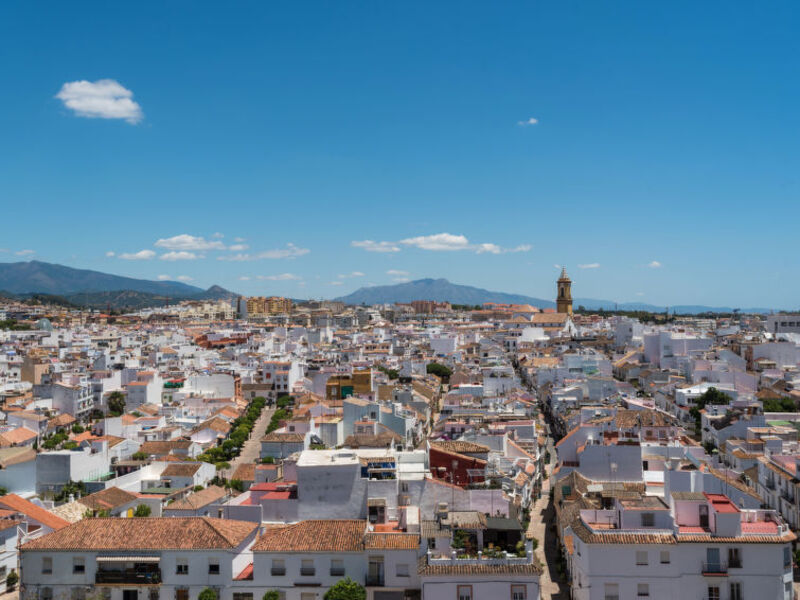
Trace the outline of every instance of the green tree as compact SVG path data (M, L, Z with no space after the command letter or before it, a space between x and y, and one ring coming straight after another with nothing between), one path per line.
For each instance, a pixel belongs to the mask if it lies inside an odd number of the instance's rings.
M263 595L262 600L280 600L280 594L278 591L274 590L269 590L271 591L268 591Z
M151 514L151 507L145 504L141 504L136 507L134 513L134 517L149 517Z
M134 460L141 461L147 460L148 456L147 454L143 452L138 451L133 454L131 458Z
M428 374L432 374L440 377L443 381L447 382L452 374L452 370L444 365L435 362L427 363L426 371Z
M797 408L794 401L790 398L768 398L763 400L763 408L764 412L797 412Z
M366 600L366 592L365 588L348 577L347 577L334 584L324 595L324 600Z
M198 596L198 600L218 600L218 595L216 591L211 588L207 587L201 591Z
M75 434L79 434L84 432L85 430L83 426L79 423L76 423L72 425L72 432Z
M119 416L123 414L125 410L125 397L123 393L118 391L115 391L110 394L107 402L109 413L113 416Z

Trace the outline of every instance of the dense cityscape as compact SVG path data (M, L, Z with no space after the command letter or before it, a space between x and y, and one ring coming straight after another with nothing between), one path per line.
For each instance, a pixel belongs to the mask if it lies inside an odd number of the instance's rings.
M554 288L556 309L493 303L465 308L429 299L371 306L258 297L191 301L115 314L7 299L0 308L0 390L4 423L0 429L0 529L4 543L0 573L23 599L224 600L410 599L675 598L675 591L704 598L791 597L800 506L799 476L800 316L791 314L707 316L651 315L644 321L629 316L574 311L570 276L563 268Z

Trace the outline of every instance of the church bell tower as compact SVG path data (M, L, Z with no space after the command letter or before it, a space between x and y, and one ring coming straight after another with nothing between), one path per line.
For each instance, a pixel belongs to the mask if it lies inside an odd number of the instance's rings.
M557 281L557 297L556 301L558 313L565 313L569 315L573 314L572 298L571 293L571 280L567 275L565 267L562 267L561 275Z

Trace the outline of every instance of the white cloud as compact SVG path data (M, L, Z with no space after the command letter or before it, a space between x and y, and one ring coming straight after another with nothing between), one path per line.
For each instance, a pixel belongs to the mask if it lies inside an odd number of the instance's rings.
M468 239L462 235L455 235L447 233L440 233L426 236L419 236L405 239L400 241L401 244L431 251L456 251L469 249L470 245Z
M362 272L358 271L354 271L347 274L339 274L338 277L340 279L355 278L359 277L363 277L366 275Z
M251 278L248 276L240 276L239 279L241 281L249 281Z
M538 124L538 119L532 117L528 118L528 119L520 121L517 122L517 125L523 127L532 126Z
M409 271L391 269L386 271L386 274L392 276L398 276L402 277L407 276L411 273L407 272Z
M171 251L160 255L160 260L170 261L189 260L194 260L204 258L204 256L193 252L185 251Z
M658 268L662 267L662 265L659 261L653 260L647 266L650 268Z
M225 246L221 241L207 240L202 237L185 234L181 234L168 238L160 239L155 242L154 246L171 250L197 251L210 250L226 250Z
M259 275L255 277L260 280L281 281L298 281L303 279L298 275L290 273L283 273L281 274L264 276L266 275Z
M577 266L581 269L596 269L600 267L600 263L588 263L586 264L578 264Z
M361 248L368 252L387 253L400 252L400 247L394 242L390 242L386 241L378 242L371 240L365 240L361 241L351 241L351 247Z
M339 286L343 285L343 282L341 281L333 281L329 282L329 285L335 286Z
M394 282L401 283L409 282L410 280L410 278L406 277L396 277L392 279Z
M113 257L115 256L115 252L113 251L107 251L105 254L106 257Z
M160 275L158 275L157 278L160 281L169 281L172 279L171 276L164 274Z
M146 249L135 253L121 253L117 256L121 259L128 260L149 260L155 257L156 253L154 251Z
M351 246L361 248L370 252L398 252L404 246L431 251L473 251L478 254L488 253L493 254L501 254L513 252L528 252L532 247L528 244L524 244L511 248L505 248L493 243L484 243L474 244L470 242L466 236L447 233L440 233L424 236L418 236L401 240L397 242L391 241L378 241L368 240L351 242Z
M193 281L193 278L189 276L185 275L182 275L177 277L177 280L183 282L188 282Z
M77 116L89 118L122 119L131 124L136 124L143 119L143 113L140 105L133 100L133 93L113 79L103 79L93 82L83 80L64 83L56 97L63 102L64 106L73 111Z
M240 243L246 241L246 238L240 237L235 237L234 240L234 242Z
M234 255L219 256L217 260L236 261L249 261L265 259L293 259L310 253L309 249L299 247L292 243L288 243L286 248L269 250L253 254L243 253L234 254Z
M642 292L638 292L637 291L636 296L643 296L646 295Z
M224 234L223 234L219 232L215 232L211 237L216 239L220 239L224 238Z
M15 252L13 253L17 256L29 256L35 254L35 251L31 249L24 249Z
M238 244L229 245L228 250L236 252L239 252L247 250L250 247L246 244L236 243Z

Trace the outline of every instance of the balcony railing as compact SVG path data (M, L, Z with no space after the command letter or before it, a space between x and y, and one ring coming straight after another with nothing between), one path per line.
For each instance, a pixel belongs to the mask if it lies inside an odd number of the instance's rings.
M160 569L146 571L126 569L124 570L97 570L95 576L95 583L100 584L129 584L156 585L161 583L161 573Z
M345 575L345 569L343 568L333 568L333 566L330 570L330 575L332 576L341 577Z
M702 573L705 575L726 575L728 570L728 565L723 562L712 562L714 563L702 562Z
M365 581L366 587L383 587L385 584L385 580L383 576L371 575L366 575Z
M314 576L316 571L315 568L311 567L301 567L300 571L300 575L303 576Z
M271 575L274 576L285 576L287 570L283 567L272 567L271 570Z

